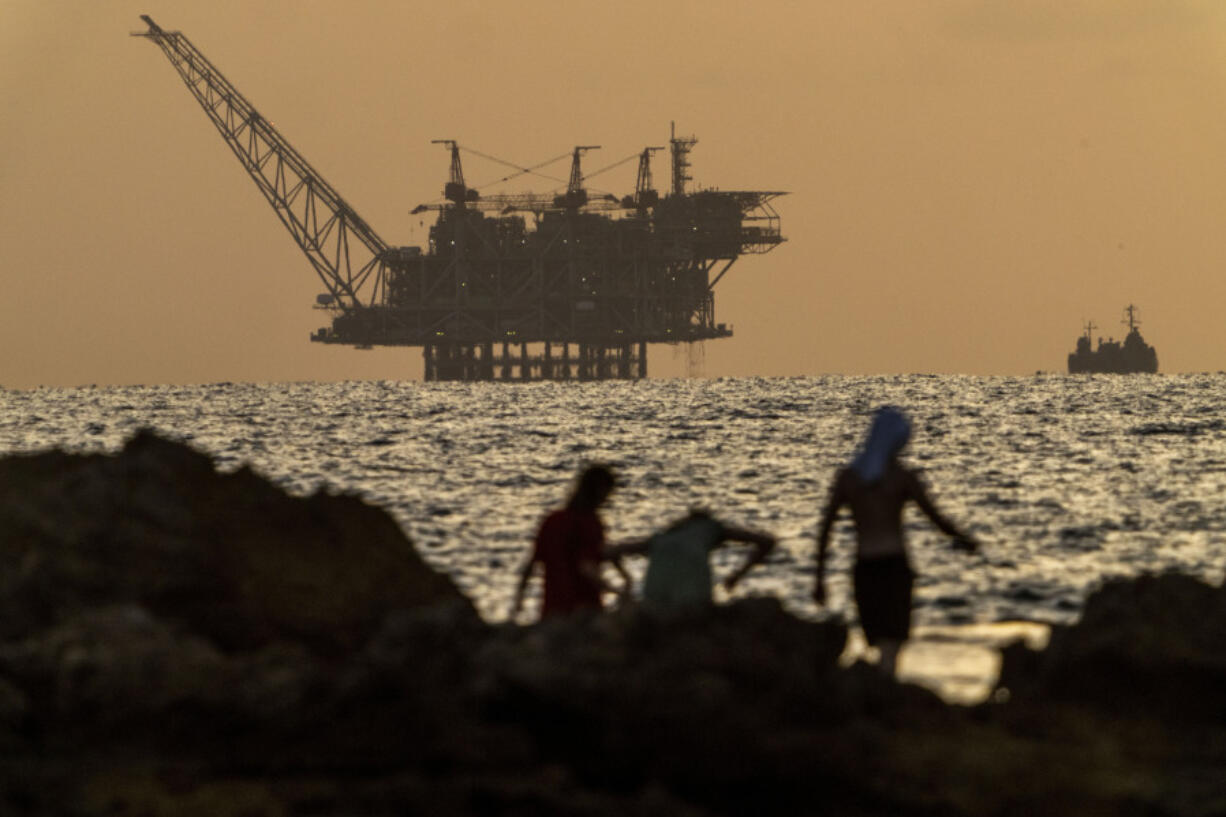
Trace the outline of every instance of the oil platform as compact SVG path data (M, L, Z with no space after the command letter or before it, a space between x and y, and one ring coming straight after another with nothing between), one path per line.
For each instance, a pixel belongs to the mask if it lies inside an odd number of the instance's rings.
M310 335L311 342L370 348L376 345L422 347L427 381L634 379L647 376L647 343L690 343L732 336L731 327L716 321L713 288L742 254L762 254L782 244L779 216L770 203L783 191L687 190L690 152L697 139L670 134L671 190L663 197L653 188L651 157L664 147L648 147L622 161L639 160L634 193L622 197L589 194L581 159L597 145L574 146L568 182L554 194L483 195L465 183L459 143L437 139L450 153L450 171L440 201L411 211L438 213L426 247L388 245L182 33L163 30L148 16L141 17L149 29L133 33L159 46L308 259L326 289L314 306L331 314L331 323ZM513 165L518 176L540 169Z

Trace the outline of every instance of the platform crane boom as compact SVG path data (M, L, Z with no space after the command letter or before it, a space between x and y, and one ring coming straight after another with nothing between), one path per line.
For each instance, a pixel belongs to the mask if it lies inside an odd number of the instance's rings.
M559 380L636 379L646 377L648 343L690 343L732 336L731 327L716 321L713 288L742 254L768 252L785 241L771 202L781 191L686 190L689 152L697 139L670 134L674 173L672 193L661 196L651 185L651 146L589 174L593 177L638 157L639 169L634 195L623 198L587 188L581 159L598 145L576 145L572 152L569 180L555 179L538 171L562 156L529 168L466 149L516 171L502 181L530 172L564 185L545 195L528 193L484 195L467 186L456 140L435 139L450 152L451 166L442 199L412 211L438 210L427 247L389 246L181 32L163 30L149 16L141 16L148 29L133 33L157 44L308 259L327 291L316 298L316 305L332 313L330 324L311 332L311 342L368 348L390 346L421 348L426 381Z
M343 309L377 305L384 296L386 275L396 256L388 246L327 181L289 143L181 32L163 30L148 15L141 15L149 30L132 33L159 46L311 263L331 297L321 297L320 304Z

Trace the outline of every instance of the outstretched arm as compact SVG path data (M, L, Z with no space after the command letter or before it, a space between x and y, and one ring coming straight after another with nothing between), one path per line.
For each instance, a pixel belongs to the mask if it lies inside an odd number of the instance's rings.
M607 546L604 550L604 558L610 562L619 561L622 556L631 555L646 555L649 544L649 539L629 541L621 544Z
M954 539L954 547L972 552L978 550L979 544L977 540L962 531L940 512L930 498L923 482L914 472L908 471L908 485L911 496L924 514L944 533Z
M622 556L633 555L647 555L649 544L649 539L643 539L610 546L604 549L604 557L618 573L623 584L617 591L624 599L629 598L633 585L633 581L622 561Z
M520 571L520 576L509 613L508 618L513 621L517 617L522 605L527 585L535 571L535 567L537 563L533 558L529 557L523 566Z
M814 600L819 604L825 604L825 591L824 578L826 554L828 548L831 529L839 511L846 501L846 493L844 472L840 472L835 479L826 505L823 511L816 538L817 552L817 560L815 582L813 593Z
M756 546L741 567L725 579L724 584L725 589L731 591L750 569L765 560L776 545L776 538L765 533L742 528L724 526L722 540L749 543Z
M627 590L629 582L629 576L618 559L604 559L604 560L581 560L578 565L579 572L596 586L600 588L601 592L611 592L621 595ZM625 582L621 587L612 584L605 579L601 569L602 563L605 560L611 561L613 565Z

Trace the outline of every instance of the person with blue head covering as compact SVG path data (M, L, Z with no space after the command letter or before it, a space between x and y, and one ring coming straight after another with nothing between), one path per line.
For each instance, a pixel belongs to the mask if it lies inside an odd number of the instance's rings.
M825 604L825 559L833 524L843 506L850 507L858 538L853 576L856 605L867 642L880 650L880 668L891 676L894 672L898 653L910 630L911 595L914 580L902 528L902 511L912 500L941 531L952 537L957 548L974 552L979 544L947 520L934 506L920 477L897 458L910 439L911 425L905 414L893 406L884 406L875 413L869 432L853 460L836 475L817 533L817 569L814 599L819 604Z

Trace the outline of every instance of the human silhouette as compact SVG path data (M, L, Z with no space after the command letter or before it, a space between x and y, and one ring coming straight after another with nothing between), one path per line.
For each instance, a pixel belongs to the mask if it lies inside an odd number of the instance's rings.
M898 654L910 631L911 599L914 574L910 564L902 528L902 510L912 500L939 529L953 538L956 548L974 552L979 544L948 521L934 506L919 475L898 461L898 456L909 440L911 427L903 412L887 405L877 411L862 447L850 464L836 474L817 534L817 568L814 598L818 604L825 604L825 560L832 526L842 506L850 506L858 542L853 576L855 600L867 642L880 650L880 669L893 676Z
M530 556L520 571L520 577L510 612L513 620L521 609L526 588L538 565L544 569L544 587L541 618L588 609L601 609L603 591L616 589L605 582L601 575L601 564L604 557L604 530L598 511L613 491L615 484L613 472L604 465L591 465L581 473L572 494L564 507L548 514L539 527Z
M643 554L649 558L642 591L643 604L656 611L671 614L703 610L712 604L712 575L709 556L714 550L730 542L741 542L755 545L754 549L739 568L722 582L727 590L733 589L749 570L766 558L775 546L775 538L769 534L724 524L703 510L696 509L662 531L646 539L610 548L608 556L617 565L622 555Z

